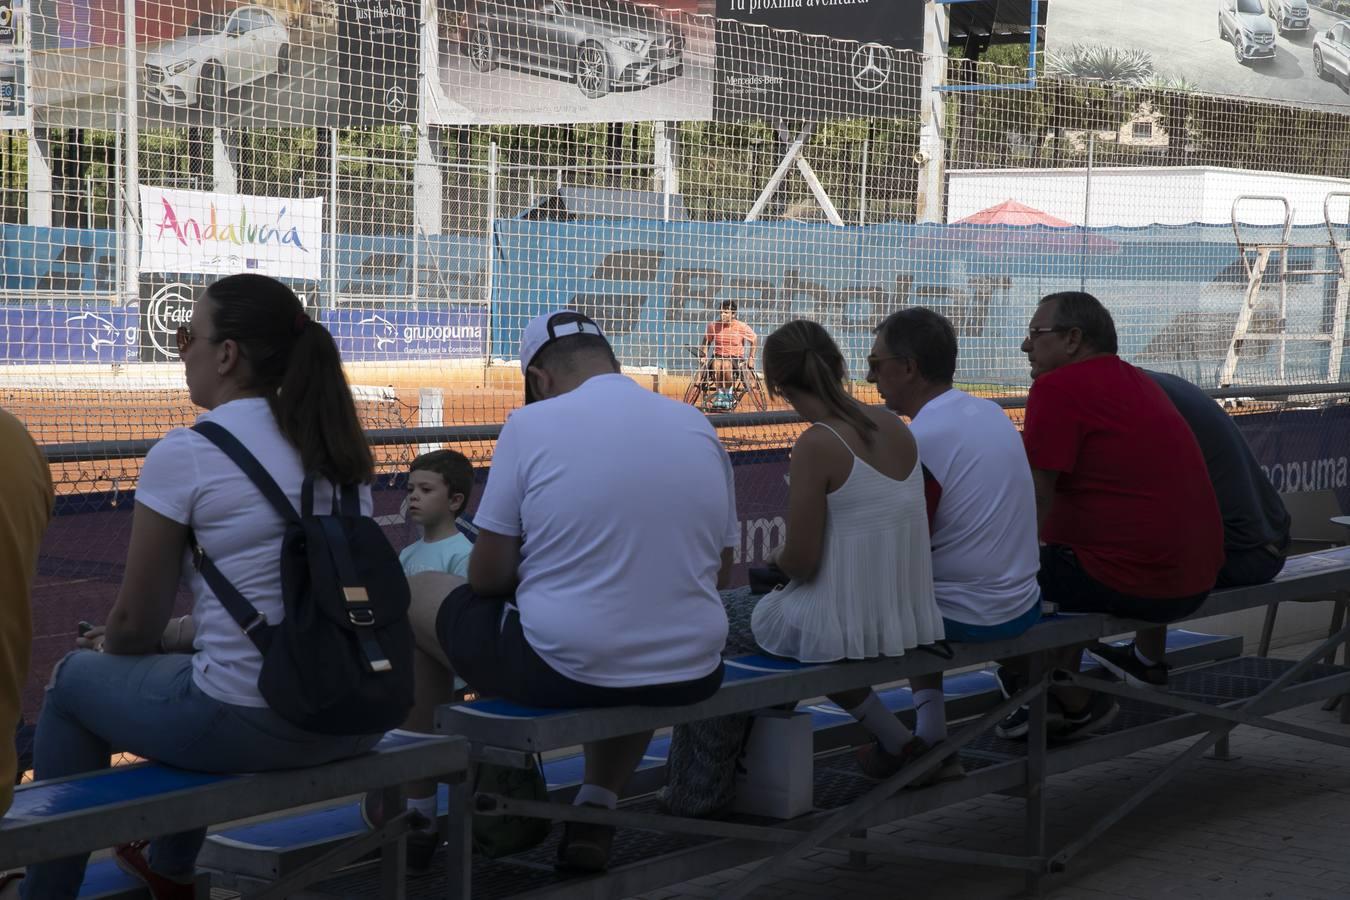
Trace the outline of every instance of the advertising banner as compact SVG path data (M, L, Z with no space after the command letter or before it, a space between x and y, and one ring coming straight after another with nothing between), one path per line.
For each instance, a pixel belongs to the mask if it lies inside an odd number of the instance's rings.
M125 363L135 360L137 341L136 308L134 304L126 305L90 302L75 304L29 305L8 305L0 307L0 361L14 363Z
M26 69L25 29L26 15L23 0L0 0L0 129L19 129L27 126Z
M546 310L572 306L592 314L606 330L622 363L691 373L697 362L687 349L698 344L723 299L738 301L739 317L763 337L792 317L812 317L831 331L855 377L862 376L875 325L888 313L907 306L926 306L950 318L962 344L957 378L973 382L1027 385L1027 361L1020 349L1029 317L1043 295L1091 284L1121 324L1121 354L1133 362L1181 375L1206 387L1215 386L1248 285L1232 253L1231 228L1213 226L1092 229L1091 245L1064 242L1061 230L969 225L883 225L847 229L791 222L757 224L629 221L616 226L518 221L498 222L499 261L494 275L493 355L511 358L526 320ZM1275 342L1263 341L1244 350L1238 376L1242 384L1331 380L1327 344L1294 337L1326 330L1336 277L1311 276L1288 289L1289 354L1281 376ZM1330 269L1334 261L1309 254L1308 269ZM1295 229L1293 242L1312 240L1315 228ZM1275 328L1270 307L1256 313L1264 327Z
M427 118L433 124L538 124L667 120L674 121L707 120L712 117L714 45L713 0L460 0L438 0L438 33L423 48L431 71Z
M430 309L404 309L389 307L346 307L323 311L319 318L331 331L343 357L347 361L384 360L406 358L484 358L487 349L488 319L486 303L465 303Z
M292 199L140 187L141 232L140 273L233 274L244 270L286 279L317 280L321 275L324 198Z
M917 104L919 69L916 53L923 49L923 0L718 0L717 71L714 116L720 120L758 118L798 120L861 117L899 117Z
M139 360L146 362L159 362L179 359L176 341L178 327L190 324L196 291L204 284L204 280L187 278L176 280L170 277L143 277L140 282L140 306L138 320Z
M416 120L419 21L421 16L421 0L343 0L338 7L338 68L341 79L341 97L345 113L354 124L408 123Z
M208 127L355 127L415 121L417 99L416 80L421 0L333 0L311 3L277 0L136 0L135 36L138 49L140 116L145 125ZM33 108L41 124L65 127L115 127L125 87L123 0L33 0Z
M1141 84L1171 84L1202 92L1340 108L1347 103L1347 81L1350 77L1350 23L1345 23L1344 4L1327 0L1212 0L1208 2L1177 2L1173 0L1054 0L1049 13L1046 71L1054 75Z

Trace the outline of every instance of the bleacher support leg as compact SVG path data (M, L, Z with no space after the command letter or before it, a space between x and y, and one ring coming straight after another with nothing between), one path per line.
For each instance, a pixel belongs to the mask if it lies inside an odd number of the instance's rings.
M381 900L406 900L407 851L406 832L402 832L381 847ZM399 810L403 808L404 800L402 785L396 785L382 791L381 803L384 810Z
M848 863L851 868L863 869L867 867L869 855L866 851L850 850L848 853ZM868 835L867 829L859 829L849 832L849 837L854 838L866 839Z
M1047 691L1036 692L1030 701L1027 740L1025 807L1025 856L1041 859L1045 857L1045 799L1044 794L1047 747L1046 721ZM1029 682L1034 684L1044 678L1046 661L1045 653L1037 653L1030 658ZM1027 871L1025 878L1025 891L1028 896L1039 896L1042 891L1042 871Z
M472 786L467 777L449 784L449 800L447 817L446 880L446 900L469 900L471 893L472 838Z
M1214 744L1210 752L1205 755L1205 758L1214 761L1235 761L1241 757L1232 754L1230 744L1230 736L1227 733Z

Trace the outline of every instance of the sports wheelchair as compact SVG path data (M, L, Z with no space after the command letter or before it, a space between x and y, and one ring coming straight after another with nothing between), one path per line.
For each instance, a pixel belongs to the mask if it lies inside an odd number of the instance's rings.
M732 376L730 390L723 396L716 387L711 354L703 358L699 347L688 347L689 352L700 361L684 397L685 402L696 406L706 413L734 411L747 395L756 411L767 410L767 398L760 378L754 367L753 362L742 357L732 358Z

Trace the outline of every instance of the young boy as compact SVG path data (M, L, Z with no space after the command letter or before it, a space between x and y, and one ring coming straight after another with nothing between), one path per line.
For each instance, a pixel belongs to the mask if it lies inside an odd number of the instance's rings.
M473 484L473 469L466 457L455 451L442 449L423 454L414 459L408 475L407 519L423 527L423 537L400 552L400 562L407 576L429 571L467 577L468 563L473 544L457 527L457 519L466 506ZM426 822L412 830L407 837L408 867L419 872L428 870L440 839L434 824L437 820L436 786L434 782L417 782L409 785L408 807L422 815ZM378 827L384 820L380 792L373 791L367 794L361 805L362 817L370 828ZM463 690L465 683L456 676L452 686L457 693Z
M472 543L457 529L456 520L466 506L473 484L473 469L466 457L454 450L438 450L421 455L413 461L408 478L408 519L422 527L423 535L421 539L405 548L400 555L400 561L407 576L427 571L441 572L466 577Z

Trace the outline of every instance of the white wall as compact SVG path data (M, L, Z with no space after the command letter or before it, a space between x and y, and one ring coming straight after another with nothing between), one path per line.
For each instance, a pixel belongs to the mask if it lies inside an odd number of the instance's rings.
M1276 195L1288 198L1292 209L1294 224L1323 224L1323 200L1329 192L1350 192L1350 180L1206 167L1094 167L1086 224L1096 227L1114 226L1179 225L1195 223L1230 224L1234 199L1246 195ZM949 171L948 222L952 222L1011 198L1076 225L1084 225L1087 168L1061 169L955 170ZM1280 224L1284 214L1279 202L1245 201L1240 208L1240 220L1253 224ZM1332 202L1332 217L1344 222L1350 214L1350 197Z

